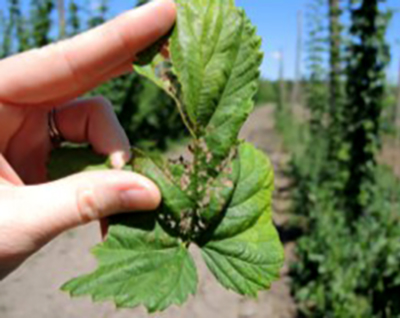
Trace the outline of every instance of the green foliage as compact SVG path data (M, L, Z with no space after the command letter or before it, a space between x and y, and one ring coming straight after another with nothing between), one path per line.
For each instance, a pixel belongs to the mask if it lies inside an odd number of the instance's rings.
M30 47L29 44L29 38L27 30L27 24L24 18L21 13L21 5L19 0L8 0L9 14L9 18L7 34L4 36L12 38L17 38L18 42L18 51L20 52L26 50ZM9 55L12 50L12 41L10 38L10 46L7 51Z
M181 185L188 176L181 175L182 165L174 165L156 157L148 157L139 152L136 153L133 169L147 176L155 181L163 193L163 203L157 212L132 216L118 216L111 219L111 226L106 242L95 248L93 252L99 260L99 269L91 274L75 279L64 285L63 289L75 296L90 294L95 301L113 299L119 307L133 307L143 303L151 312L162 310L172 304L182 304L190 293L194 294L197 283L197 275L191 257L186 251L190 243L196 243L201 249L205 261L218 280L227 288L245 295L256 296L257 291L268 288L273 280L277 279L283 256L283 252L275 229L271 221L271 197L273 185L273 174L271 165L265 156L251 145L243 143L239 147L237 156L228 166L233 168L229 175L226 171L223 177L212 180L208 193L209 199L203 198L200 202L196 202ZM77 148L57 151L53 156L50 168L53 178L60 178L75 172L86 170L107 169L103 159L85 150ZM224 204L220 203L220 193L227 198ZM182 268L187 269L187 274L182 273Z
M330 1L330 46L330 99L319 90L326 82L323 76L316 82L310 81L310 122L301 122L287 114L281 118L280 126L289 149L294 148L291 164L291 175L294 179L293 204L294 211L305 219L304 234L298 242L297 251L298 260L292 265L293 289L299 305L300 315L304 317L365 317L388 318L400 316L400 310L398 300L400 288L399 243L399 184L391 172L375 164L379 141L381 113L385 102L384 69L388 61L388 49L384 37L390 15L379 11L378 1L366 1L352 3L352 21L347 70L347 97L343 91L343 81L340 69L342 47L340 39L341 23L339 1ZM312 58L310 65L311 74L325 74L320 59ZM315 109L321 110L320 123L313 123Z
M109 10L108 5L108 0L103 0L99 1L98 6L96 10L90 11L91 15L88 21L88 29L93 28L102 24L106 21L106 16Z
M187 136L184 126L179 117L179 114L175 107L172 98L148 80L141 77L135 72L113 80L108 83L101 86L89 94L93 96L99 95L106 96L115 107L116 112L120 122L132 144L145 149L158 150L166 150L172 141L178 141Z
M39 47L48 44L50 41L50 33L52 25L51 16L53 9L53 2L49 0L31 0L31 10L29 16L23 16L22 5L21 0L8 0L7 3L8 14L1 13L0 22L0 57L6 57L16 53L25 51L33 47Z
M6 40L6 31L5 33L6 25L6 19L3 10L0 10L0 44L1 42L0 49L0 58L3 58L7 56L6 47L8 46L5 44Z
M372 0L363 2L352 9L352 23L351 32L354 40L350 47L350 58L347 68L348 77L347 86L348 103L343 109L345 121L343 126L345 143L344 149L348 149L348 159L344 162L349 176L345 189L347 199L345 203L349 210L350 217L354 219L361 215L365 207L371 203L374 181L376 161L376 155L379 148L380 116L384 106L385 86L386 79L385 71L390 59L389 48L385 39L387 29L391 16L391 12L383 13L379 12L379 3L384 1Z
M51 41L49 33L51 32L52 22L51 15L54 9L54 4L52 0L32 0L31 5L31 15L32 33L33 47L41 47L46 45L50 43Z
M148 308L149 312L161 311L173 304L180 304L188 298L189 294L194 294L197 286L197 276L195 264L186 247L179 239L168 234L156 220L154 215L147 213L133 217L119 217L112 220L107 240L93 249L92 252L99 261L99 269L93 273L67 283L61 288L70 292L72 296L91 294L94 301L101 301L113 299L118 307L135 307L142 304Z
M275 80L275 82L266 80L260 80L259 85L259 87L256 95L255 96L255 103L260 105L261 104L270 103L274 103L278 98L277 91L278 93L278 84Z
M142 66L146 65L151 63L157 54L161 51L163 47L167 42L170 36L171 36L171 32L169 32L156 41L151 47L143 52L139 53L136 57L135 64Z
M398 100L400 100L398 97L399 91L398 86L388 83L384 103L384 108L381 123L381 127L383 134L390 135L396 135L398 132L398 110L399 106L398 105Z
M326 27L324 23L324 16L326 16L326 1L320 0L315 0L309 3L307 15L309 35L309 39L307 45L308 52L307 57L307 62L310 73L306 88L307 96L307 106L310 111L310 129L313 134L319 133L321 129L325 129L324 124L324 117L327 112L327 102L328 96L326 88L326 72L324 68L324 56L327 51Z
M178 2L178 14L183 17L177 21L177 30L172 37L171 48L172 59L175 71L181 86L185 111L189 123L188 127L194 135L200 137L204 136L206 143L217 158L225 157L236 140L239 130L252 109L253 103L251 99L256 92L259 73L258 67L261 63L262 55L259 51L261 39L255 36L255 29L246 18L243 11L232 11L230 5L220 5L216 2L206 6L200 1L194 1L192 5ZM197 15L203 17L196 29L192 30L191 19ZM191 32L195 32L195 36L191 36ZM211 31L205 32L208 27ZM234 108L230 105L238 105Z
M103 170L107 169L111 167L108 163L103 157L99 156L92 152L88 151L86 147L75 147L71 148L62 148L58 149L52 153L51 160L49 163L49 180L57 180L78 171L90 171ZM79 160L75 159L79 157Z
M340 19L342 14L342 10L340 4L341 0L330 0L329 11L329 16L330 22L329 26L330 34L329 38L330 44L330 108L331 120L335 127L340 119L336 117L341 113L339 109L341 106L343 96L342 81L342 33L343 26L341 24Z
M312 182L315 171L326 172L324 162L319 162L307 152L307 145L311 137L306 123L300 123L292 117L288 116L280 119L285 144L292 152L291 175L295 181L293 185L293 208L296 214L305 217L304 234L297 243L296 253L297 259L292 265L293 291L298 303L301 317L336 317L340 318L355 317L397 318L400 314L398 303L398 296L400 291L399 266L400 249L399 240L400 219L398 211L400 207L400 183L389 168L378 166L375 176L376 181L373 192L372 204L366 208L364 215L353 225L349 224L345 211L338 202L341 198L337 196L335 180L327 182ZM313 137L315 148L324 153L327 143L318 145L318 139ZM306 190L299 187L298 180L308 187ZM319 142L324 142L325 136Z
M91 295L94 301L112 300L120 307L134 307L142 304L151 312L163 310L173 304L181 304L196 290L197 282L196 268L187 248L195 243L200 249L208 267L223 286L240 294L255 297L259 291L267 289L278 276L283 262L283 250L271 218L271 199L273 187L273 169L265 155L249 144L238 141L239 131L253 108L253 99L258 85L259 69L262 58L260 51L261 41L244 12L235 7L234 0L215 2L197 0L189 3L178 0L178 20L171 39L171 59L158 55L151 64L138 69L139 73L146 76L169 95L175 103L193 139L189 148L191 160L167 161L157 155L147 155L137 150L130 168L152 179L162 191L163 201L157 211L140 216L112 217L110 231L105 242L92 251L100 263L98 269L92 273L69 281L63 288L74 296ZM90 159L83 155L74 155L72 168L87 169L81 162ZM154 48L149 48L143 55L151 53ZM66 154L66 159L71 160L71 155Z
M3 56L7 56L12 52L13 40L13 32L17 23L18 15L17 2L16 4L14 0L9 0L8 3L8 10L9 8L8 16L8 20L3 20L4 33L3 37L2 48L2 52Z
M137 7L147 4L150 0L138 0L137 3Z
M353 229L349 227L344 213L336 208L332 200L332 193L326 190L318 192L317 207L310 212L310 226L313 230L306 236L300 239L297 250L299 259L293 266L292 274L295 282L294 289L300 305L300 310L305 317L399 317L400 313L398 302L398 297L400 289L399 270L400 245L398 239L400 235L400 220L398 216L400 188L398 182L390 170L380 167L376 173L377 185L373 194L373 204L367 208L368 214L357 223ZM393 200L392 193L397 199Z
M69 36L73 36L79 33L81 28L81 22L79 16L79 9L78 5L74 2L74 0L69 1L68 14L67 22L68 28L68 32L67 32Z
M169 165L158 160L136 159L135 170L153 179L162 191L164 202L160 209L161 217L160 221L171 233L175 233L186 243L195 243L202 248L203 255L210 269L224 286L241 294L255 296L259 290L267 289L272 280L276 279L282 262L282 251L277 234L271 222L271 198L273 183L272 166L262 153L256 150L250 144L241 144L233 162L227 161L223 170L215 178L203 176L202 170L210 167L197 167L187 162L187 171L181 172L182 165ZM198 170L197 175L192 174L190 170ZM199 178L206 179L200 183Z
M307 45L307 59L308 75L305 84L307 100L305 114L300 115L305 118L296 118L289 111L283 112L277 117L278 127L284 137L285 144L292 154L292 158L289 164L288 172L293 181L293 208L297 214L307 216L310 210L314 206L317 193L322 185L330 177L326 170L329 166L328 157L329 134L327 116L329 108L329 94L327 82L328 73L325 69L326 60L325 56L328 50L327 31L325 20L328 8L324 0L312 0L307 7L307 26L309 34Z
M347 147L344 142L344 136L346 129L344 109L347 105L345 105L345 98L344 61L344 53L345 49L344 44L343 35L342 35L344 27L341 21L343 15L342 4L342 0L330 0L329 11L329 31L330 57L329 61L330 65L329 76L329 115L328 132L330 136L328 148L327 159L332 171L331 176L332 185L339 194L343 192L345 182L348 177L348 172L344 168L343 161L345 160Z

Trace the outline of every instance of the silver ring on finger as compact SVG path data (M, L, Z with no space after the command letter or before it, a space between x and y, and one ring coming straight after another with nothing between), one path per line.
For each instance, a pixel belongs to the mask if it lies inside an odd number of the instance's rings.
M50 140L54 148L59 148L64 141L65 143L65 139L62 135L57 124L56 119L56 109L52 109L48 114L48 128Z

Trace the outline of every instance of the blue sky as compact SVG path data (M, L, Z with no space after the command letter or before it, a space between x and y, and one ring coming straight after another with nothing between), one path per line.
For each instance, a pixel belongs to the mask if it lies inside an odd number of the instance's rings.
M238 5L244 8L252 21L258 28L258 33L263 39L263 48L265 55L262 71L263 76L267 78L276 79L278 72L278 62L274 56L278 50L283 50L285 55L285 78L293 78L294 74L296 43L297 14L300 10L305 12L307 3L311 0L236 0ZM400 12L394 18L390 26L388 34L388 41L392 47L392 62L388 71L388 77L393 82L397 81L399 66L400 68ZM137 0L109 0L110 11L110 16L114 16L133 7ZM88 7L96 8L102 0L75 0L84 6L91 3ZM400 10L400 0L388 0L388 6ZM0 9L5 9L6 0L0 0ZM21 0L26 5L29 1L27 0ZM305 37L308 32L304 32Z

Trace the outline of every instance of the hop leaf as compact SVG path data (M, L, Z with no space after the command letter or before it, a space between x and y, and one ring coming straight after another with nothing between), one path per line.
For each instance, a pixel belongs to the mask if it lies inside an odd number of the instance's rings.
M263 153L257 150L251 144L243 143L238 147L237 156L231 163L230 180L236 180L232 187L226 187L221 210L214 214L216 204L211 200L206 204L192 200L178 182L185 173L174 171L174 164L163 162L160 158L148 157L137 151L133 169L152 179L160 188L164 199L160 208L152 214L135 215L112 217L110 224L110 231L106 241L92 250L99 261L99 268L94 272L68 282L61 288L74 296L91 295L94 301L113 300L118 307L133 307L143 304L150 312L161 311L173 304L182 304L196 291L197 277L195 266L187 249L190 243L198 245L209 268L222 285L243 295L256 296L259 291L269 288L271 282L279 277L279 271L283 263L283 250L277 233L271 221L271 199L273 188L273 171L270 163ZM80 149L71 149L55 155L56 159L68 155L72 163L69 168L84 167L79 163L88 158L97 163L100 159ZM64 166L59 178L77 171L67 171ZM212 215L211 220L202 218L202 215ZM187 225L193 226L193 232L188 232ZM105 169L106 165L94 167ZM52 164L52 170L57 170L56 166ZM218 177L214 180L222 180ZM200 226L204 222L210 222Z
M195 265L187 250L178 239L170 236L155 222L155 214L146 214L127 219L122 217L113 218L107 240L93 249L93 253L99 261L99 268L91 274L73 280L64 285L62 289L70 292L72 296L91 294L94 301L102 301L112 299L118 307L133 307L144 304L150 312L160 311L173 304L181 304L188 298L189 294L195 294L197 283L197 277Z
M71 281L62 287L74 296L89 295L96 301L112 300L120 307L132 307L143 305L151 312L163 310L171 305L184 303L190 295L195 293L197 284L196 268L187 248L192 244L198 245L209 269L223 286L238 293L254 297L262 290L268 289L273 280L277 279L283 262L283 249L271 218L271 200L273 188L273 169L267 157L249 144L238 141L238 133L253 108L253 97L256 90L262 56L260 52L261 41L243 11L236 8L233 0L177 0L178 19L170 41L171 59L159 55L138 62L149 65L136 68L139 73L148 78L165 91L174 99L183 119L193 138L189 148L191 160L168 161L158 156L144 154L138 150L134 150L134 159L129 168L152 179L160 188L163 198L162 204L153 214L112 217L108 239L92 251L99 261L98 269L92 273ZM96 168L104 168L93 155L72 155L77 149L55 156L54 171L60 164L63 173L55 173L57 177L88 168L81 162L94 163ZM156 51L154 47L142 55L152 57ZM62 158L68 158L70 165L62 165Z

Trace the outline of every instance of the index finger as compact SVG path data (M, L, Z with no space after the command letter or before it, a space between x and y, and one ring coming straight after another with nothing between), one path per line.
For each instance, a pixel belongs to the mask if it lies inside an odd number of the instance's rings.
M174 2L170 0L157 0L149 3L149 4L128 12L101 26L68 40L30 51L0 61L0 102L7 102L13 104L34 105L48 103L54 100L75 98L85 90L99 84L107 78L109 73L115 75L113 70L120 69L132 63L136 54L143 50L169 31L175 20L176 15Z

